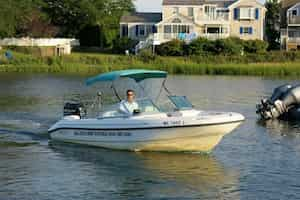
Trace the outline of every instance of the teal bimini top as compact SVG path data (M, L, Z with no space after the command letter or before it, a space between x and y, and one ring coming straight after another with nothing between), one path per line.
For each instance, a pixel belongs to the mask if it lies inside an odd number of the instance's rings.
M94 77L92 77L86 80L86 85L91 85L97 82L112 81L113 81L119 78L129 78L133 79L137 82L143 81L144 79L153 78L166 78L167 76L167 72L163 71L153 70L133 69L129 70L126 70L114 71L106 73L100 74Z

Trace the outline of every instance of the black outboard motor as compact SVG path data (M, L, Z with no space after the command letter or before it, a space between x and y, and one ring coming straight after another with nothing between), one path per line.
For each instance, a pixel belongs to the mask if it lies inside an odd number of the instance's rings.
M260 115L262 119L266 120L270 119L274 119L278 118L283 119L300 119L300 106L300 85L292 86L288 84L275 88L273 93L271 97L268 99L262 99L260 104L257 105L257 109L256 113Z
M81 118L85 116L85 110L83 104L78 102L66 102L64 105L64 107L63 112L64 116L69 116L73 115L78 116Z

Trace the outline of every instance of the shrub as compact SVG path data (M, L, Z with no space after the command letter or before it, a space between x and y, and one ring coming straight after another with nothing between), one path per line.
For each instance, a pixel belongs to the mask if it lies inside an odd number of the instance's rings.
M194 40L188 45L186 45L187 54L190 55L199 55L204 54L207 49L210 49L207 47L211 46L209 45L210 41L206 38L200 37Z
M243 50L243 46L241 41L240 41L235 38L227 38L225 39L218 39L214 42L215 46L214 51L213 53L217 54L230 55L237 55L241 54Z
M6 47L7 49L21 53L33 55L37 56L41 56L42 52L41 54L43 47L44 49L48 48L52 48L50 47L44 47L30 46L26 47L28 46L10 46Z
M243 44L245 52L250 53L262 53L266 52L268 47L268 43L264 41L260 40L247 40L243 42Z
M158 46L157 45L156 51L158 55L165 56L180 56L184 55L184 45L185 45L183 41L179 40L173 40L162 44Z
M151 49L144 49L140 51L138 55L138 58L142 61L146 63L150 63L148 62L153 61L156 59L156 55L152 53Z
M133 40L127 37L120 37L122 38L118 38L113 41L113 52L115 53L119 53L124 54L126 50L129 50L130 52L134 52L134 48L137 44L138 42L135 40Z

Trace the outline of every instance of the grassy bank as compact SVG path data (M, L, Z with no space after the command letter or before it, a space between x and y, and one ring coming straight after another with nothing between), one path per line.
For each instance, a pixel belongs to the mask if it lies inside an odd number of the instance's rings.
M75 53L61 57L40 57L22 53L12 52L14 58L8 61L4 56L3 49L0 53L0 72L15 72L38 73L70 73L93 74L115 70L133 68L156 69L168 71L171 74L219 75L243 75L266 76L300 76L300 54L294 52L290 53L280 52L271 52L264 55L225 56L218 56L206 55L191 57L167 57L153 56L148 54L137 56L130 56L90 53Z

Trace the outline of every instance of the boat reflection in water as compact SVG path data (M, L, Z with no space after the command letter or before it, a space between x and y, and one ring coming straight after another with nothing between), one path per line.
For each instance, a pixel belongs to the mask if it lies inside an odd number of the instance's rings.
M299 134L300 130L300 126L299 121L287 121L276 119L272 119L274 120L261 121L263 120L258 121L258 124L264 127L266 127L267 132L268 132L273 136L282 136L295 137Z
M64 144L56 142L51 142L50 147L57 153L65 159L77 162L84 162L82 170L85 171L86 165L93 169L93 174L88 176L92 176L96 184L109 185L113 184L113 189L112 193L130 198L130 199L139 197L148 198L162 198L166 197L171 198L209 198L216 199L230 198L239 199L238 189L235 188L237 184L238 174L226 169L216 160L211 156L204 154L170 153L148 152L138 152L114 151L98 148L69 144Z

